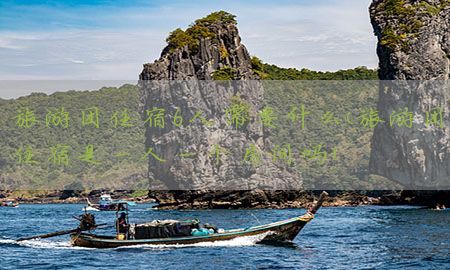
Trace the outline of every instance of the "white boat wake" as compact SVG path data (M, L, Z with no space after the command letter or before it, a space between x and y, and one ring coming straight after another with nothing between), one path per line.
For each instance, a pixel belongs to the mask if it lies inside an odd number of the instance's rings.
M211 242L203 242L192 244L177 244L169 245L165 244L157 245L148 245L148 244L128 246L118 247L115 249L132 249L136 248L145 249L173 249L178 248L201 247L237 247L250 246L254 246L268 235L273 233L271 232L267 232L262 234L251 236L243 236L228 240L223 240Z
M192 244L156 245L149 245L147 244L119 247L115 249L143 249L150 250L173 249L195 247L233 247L254 246L272 232L267 232L259 235L238 237L230 240L225 240L210 242L204 242ZM58 241L43 239L35 239L18 242L14 240L10 239L0 239L0 244L6 244L17 245L30 248L41 249L83 249L96 250L91 248L77 247L72 246L69 241Z
M40 239L35 239L17 242L17 241L10 239L0 239L0 244L5 244L16 245L30 248L41 249L85 249L87 248L78 247L72 247L69 241L55 241Z

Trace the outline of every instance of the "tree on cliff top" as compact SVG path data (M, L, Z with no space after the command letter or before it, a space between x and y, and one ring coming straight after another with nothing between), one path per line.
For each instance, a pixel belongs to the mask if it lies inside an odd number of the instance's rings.
M232 24L237 25L236 16L231 14L224 11L218 11L210 14L203 18L197 20L186 29L185 31L179 28L172 31L166 39L170 51L186 46L189 46L190 50L196 49L198 45L201 38L214 38L215 34L208 28L213 25L228 24Z

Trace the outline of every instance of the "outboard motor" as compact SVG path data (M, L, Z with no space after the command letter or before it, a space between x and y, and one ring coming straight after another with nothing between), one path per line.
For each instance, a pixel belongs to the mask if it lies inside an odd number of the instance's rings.
M87 212L79 216L79 219L80 223L78 228L82 231L88 231L97 227L95 219L95 216L92 214Z

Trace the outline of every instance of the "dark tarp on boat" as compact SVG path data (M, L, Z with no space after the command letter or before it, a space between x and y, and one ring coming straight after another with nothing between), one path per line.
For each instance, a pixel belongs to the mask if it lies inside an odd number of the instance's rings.
M141 239L164 238L186 236L190 236L193 228L199 228L199 222L196 220L183 221L171 220L163 220L161 221L157 220L149 223L141 224L136 224L134 228L134 235L135 239Z

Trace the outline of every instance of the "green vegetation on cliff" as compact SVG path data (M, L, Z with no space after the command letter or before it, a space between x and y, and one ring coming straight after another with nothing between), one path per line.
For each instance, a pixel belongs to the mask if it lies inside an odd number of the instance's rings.
M450 5L450 0L430 1L421 0L417 1L399 0L386 0L384 1L380 1L373 6L380 19L383 16L383 21L386 22L385 26L381 30L381 37L380 44L394 50L397 49L404 51L408 51L410 41L418 35L421 28L426 25L429 18L436 16L443 10Z
M232 80L235 78L236 74L236 70L232 68L228 67L224 67L215 71L212 75L212 78L215 80Z
M257 57L252 57L252 65L253 71L259 75L261 79L272 80L374 80L378 79L377 70L373 69L369 69L365 67L359 67L352 69L345 70L341 70L334 72L330 72L314 71L307 69L303 69L299 70L294 68L282 68L275 65L264 63Z
M170 51L187 46L188 46L190 50L196 50L199 44L199 40L202 38L214 38L216 35L207 28L214 24L226 24L231 23L236 24L235 16L224 11L217 11L219 12L214 12L203 18L196 20L195 23L191 24L185 31L179 28L178 28L170 33L166 40L168 47Z

